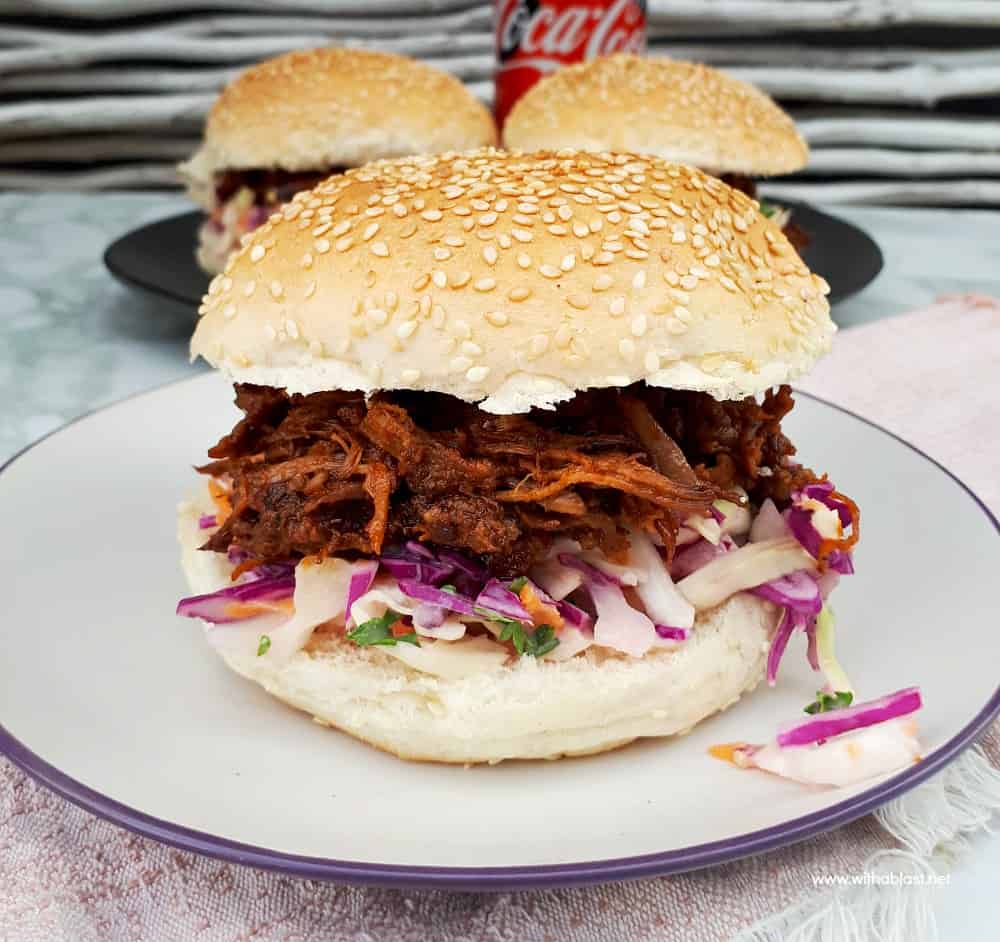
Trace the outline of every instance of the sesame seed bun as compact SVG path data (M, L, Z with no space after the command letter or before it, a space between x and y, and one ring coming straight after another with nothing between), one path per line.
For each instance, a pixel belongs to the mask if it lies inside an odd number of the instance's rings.
M697 617L691 638L675 649L658 649L638 659L592 650L560 662L527 657L462 677L445 678L416 671L379 648L357 646L337 633L317 633L303 649L282 662L255 656L254 648L223 643L244 630L254 639L260 631L252 625L205 626L210 642L231 669L261 686L272 695L318 720L401 758L452 763L493 763L508 759L548 759L608 751L639 738L683 734L705 718L731 705L763 679L769 640L776 623L776 607L747 593L741 593ZM183 504L178 517L183 567L193 593L213 592L227 576L212 572L213 554L199 552L198 509ZM221 633L222 643L213 642L212 631Z
M503 129L504 146L526 150L569 147L589 151L621 151L654 155L673 161L689 163L717 174L729 173L764 176L794 172L807 165L808 148L789 115L758 88L705 65L660 58L642 58L624 54L592 60L560 70L536 83L515 105Z
M378 162L327 180L293 199L248 238L209 287L190 349L234 379L306 393L327 389L412 389L445 392L502 414L549 406L589 387L625 386L641 379L655 386L706 391L719 398L746 397L799 376L828 348L833 332L824 280L810 273L780 230L760 213L756 202L696 169L647 157L573 152L522 154L485 151Z
M497 132L491 115L454 76L407 57L362 49L329 47L289 53L254 65L225 87L207 117L202 148L180 168L197 196L212 175L222 170L263 168L302 171L358 165L379 158L470 148L497 143Z

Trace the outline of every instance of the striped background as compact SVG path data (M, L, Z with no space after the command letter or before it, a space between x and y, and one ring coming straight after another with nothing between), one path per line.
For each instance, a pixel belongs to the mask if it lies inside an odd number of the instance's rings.
M333 42L366 45L414 55L461 76L484 101L492 96L492 5L486 0L211 0L211 10L198 0L6 0L0 8L0 187L75 188L176 185L173 164L195 148L203 118L219 87L250 62L291 49ZM793 112L814 152L807 171L770 185L770 192L809 200L907 204L1000 205L1000 3L995 0L650 0L650 53L703 60L762 86Z

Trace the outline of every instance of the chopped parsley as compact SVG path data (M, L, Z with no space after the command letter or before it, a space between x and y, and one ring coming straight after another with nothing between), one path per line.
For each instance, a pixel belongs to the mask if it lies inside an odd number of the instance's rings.
M505 621L499 637L500 641L510 641L520 656L530 655L535 657L539 657L553 650L560 643L552 626L544 625L540 626L532 632L525 631L525 626L519 621Z
M768 218L772 218L778 211L778 207L775 206L762 200L759 205L761 214Z
M850 706L853 700L853 693L849 691L838 691L831 694L818 690L816 700L806 706L804 712L813 715Z
M457 589L455 585L451 584L445 584L439 587L441 591L447 592L451 594L457 594Z
M265 634L260 635L257 651L257 656L260 657L266 654L270 648L272 643L270 637Z
M346 637L360 646L370 646L374 645L389 646L394 646L401 642L420 646L416 633L412 632L399 636L394 636L391 630L393 625L400 620L402 615L388 608L382 616L367 620L348 633Z
M527 577L522 576L515 579L509 583L509 589L516 594L519 594L520 592L527 583Z

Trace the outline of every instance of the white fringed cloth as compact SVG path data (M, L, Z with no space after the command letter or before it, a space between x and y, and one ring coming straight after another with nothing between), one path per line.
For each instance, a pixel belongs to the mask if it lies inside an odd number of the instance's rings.
M1000 726L995 725L985 738L930 781L880 811L826 835L771 854L704 871L659 879L585 889L488 895L350 888L274 875L179 852L101 821L54 796L0 760L0 938L29 942L96 942L155 939L164 942L212 942L335 939L339 942L499 942L658 940L662 942L721 942L737 937L747 942L862 942L869 939L928 940L934 938L932 894L919 887L868 886L836 891L815 888L815 876L945 869L953 862L965 836L983 829L1000 809ZM1000 442L983 430L1000 428L1000 302L981 296L945 298L926 309L842 332L834 350L802 387L891 429L953 470L996 512L1000 511Z

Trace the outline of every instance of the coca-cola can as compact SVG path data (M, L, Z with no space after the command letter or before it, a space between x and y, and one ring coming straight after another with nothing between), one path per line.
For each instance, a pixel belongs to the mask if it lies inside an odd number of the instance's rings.
M642 54L646 43L646 0L496 0L495 35L497 60L494 107L497 120L501 126L517 100L544 75L570 64L622 52Z

